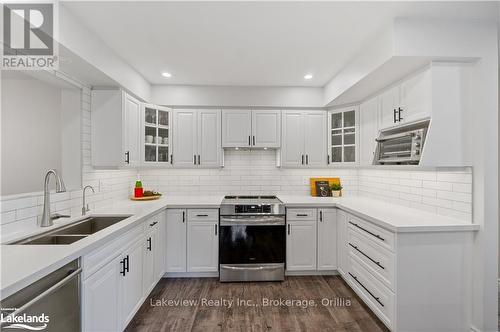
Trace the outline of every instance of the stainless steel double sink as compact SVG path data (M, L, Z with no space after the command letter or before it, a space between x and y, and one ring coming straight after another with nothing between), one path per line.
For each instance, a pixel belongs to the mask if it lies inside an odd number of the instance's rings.
M123 215L121 216L93 216L71 224L34 236L11 243L9 244L26 245L65 245L73 243L102 230L127 218L131 215Z

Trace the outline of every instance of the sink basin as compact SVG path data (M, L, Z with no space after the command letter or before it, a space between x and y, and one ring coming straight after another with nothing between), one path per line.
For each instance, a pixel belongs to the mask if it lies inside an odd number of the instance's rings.
M49 245L65 245L73 243L82 239L89 235L93 234L121 221L129 217L126 215L124 216L99 216L91 217L63 227L35 236L18 241L10 244Z

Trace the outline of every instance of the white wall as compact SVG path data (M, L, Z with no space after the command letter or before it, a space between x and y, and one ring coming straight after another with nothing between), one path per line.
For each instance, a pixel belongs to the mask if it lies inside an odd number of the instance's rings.
M226 107L307 107L322 107L323 99L323 92L322 88L307 87L254 87L200 86L178 85L152 85L151 102L156 104L176 106L203 106Z
M2 76L1 139L1 173L2 177L1 186L1 195L22 193L42 190L44 176L47 170L52 168L61 169L61 89L22 74L18 74L13 77Z

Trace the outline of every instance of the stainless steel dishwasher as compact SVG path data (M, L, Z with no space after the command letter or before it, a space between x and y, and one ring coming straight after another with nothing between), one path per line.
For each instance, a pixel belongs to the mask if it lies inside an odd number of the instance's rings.
M0 302L0 306L2 315L1 330L19 329L69 332L77 331L81 331L80 304L80 279L81 269L79 265L79 260L75 260L62 267L5 299Z

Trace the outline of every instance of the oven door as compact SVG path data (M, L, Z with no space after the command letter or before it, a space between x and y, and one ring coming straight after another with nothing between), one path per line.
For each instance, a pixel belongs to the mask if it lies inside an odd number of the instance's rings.
M246 222L242 219L227 218L221 217L220 223L219 248L220 277L221 281L232 281L283 280L284 276L284 267L286 251L286 229L284 217L276 218L250 218Z

